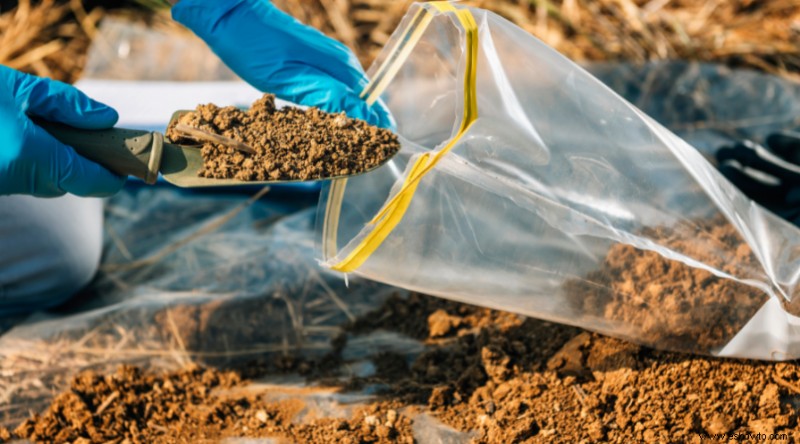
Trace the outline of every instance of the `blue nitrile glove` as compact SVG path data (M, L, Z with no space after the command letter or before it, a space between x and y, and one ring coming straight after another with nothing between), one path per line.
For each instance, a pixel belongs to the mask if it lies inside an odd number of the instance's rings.
M70 147L60 142L30 120L30 116L36 116L49 121L58 122L82 129L103 129L112 127L118 119L116 111L90 99L74 87L64 83L27 74L0 65L0 195L17 194L27 194L42 197L54 197L69 193L81 196L109 196L120 190L125 179L112 173L101 166L80 156Z
M378 126L392 128L393 123L389 113L379 102L370 107L358 95L369 82L356 57L345 45L326 36L317 30L303 24L279 10L266 0L181 0L172 9L173 18L189 28L205 41L210 47L232 70L249 83L262 91L272 93L282 99L298 104L317 107L328 112L345 112L349 117L361 119Z

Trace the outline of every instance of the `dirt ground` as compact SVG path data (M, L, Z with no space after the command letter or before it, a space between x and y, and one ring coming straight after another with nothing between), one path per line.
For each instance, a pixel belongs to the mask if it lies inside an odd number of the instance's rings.
M199 105L195 111L184 115L168 129L166 135L173 142L191 144L201 143L204 167L197 175L208 178L227 179L232 178L245 181L286 180L311 180L362 173L380 166L400 149L399 139L391 131L372 126L361 120L349 118L343 113L337 114L327 113L316 108L305 110L295 107L276 108L274 95L266 94L245 111L231 106L221 108L213 104ZM229 145L200 140L178 130L181 124L208 134L219 135L236 142L244 143L253 152L243 152Z
M70 389L56 396L50 407L20 424L13 434L39 442L213 442L232 436L283 438L291 442L316 443L413 442L414 412L426 411L455 430L472 432L475 443L522 442L701 442L705 437L722 435L748 441L771 436L777 440L794 441L800 434L797 418L800 401L800 366L795 362L775 364L741 360L724 360L658 351L574 328L416 294L392 297L379 309L343 326L348 333L334 341L329 356L318 360L291 359L287 371L301 370L312 385L348 393L368 387L380 387L370 402L345 418L297 419L304 407L299 398L270 399L270 388L242 391L248 381L241 375L264 377L263 369L247 368L224 370L194 366L170 373L152 373L127 365L111 374L83 373L75 378ZM382 351L371 357L377 371L369 376L340 379L330 369L347 342L376 330L392 331L425 342L424 352L414 356ZM0 437L12 435L7 431L0 431Z

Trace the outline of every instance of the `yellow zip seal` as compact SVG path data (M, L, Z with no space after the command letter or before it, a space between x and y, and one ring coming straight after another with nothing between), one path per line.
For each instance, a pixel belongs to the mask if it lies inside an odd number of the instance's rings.
M453 13L460 23L465 32L466 44L464 86L464 113L458 132L441 150L434 155L427 153L419 157L412 167L401 189L368 224L375 226L367 235L343 260L330 268L345 273L355 271L368 259L400 222L408 209L420 181L457 143L478 117L476 81L479 42L478 41L478 26L470 10L455 8L451 3L441 1L426 4L442 13ZM423 7L412 19L412 23L400 38L398 45L379 69L371 83L365 89L361 96L369 103L374 103L399 70L433 18L428 9ZM323 228L323 257L327 260L336 248L336 235L346 179L332 182L329 192L326 210L325 224Z

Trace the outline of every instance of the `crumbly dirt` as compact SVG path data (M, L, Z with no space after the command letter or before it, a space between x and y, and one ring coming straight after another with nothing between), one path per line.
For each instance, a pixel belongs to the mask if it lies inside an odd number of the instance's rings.
M716 359L655 350L566 326L415 294L407 300L395 298L351 327L360 332L379 326L398 329L427 342L429 348L405 369L369 378L391 384L385 395L389 399L425 404L438 419L459 430L476 432L475 443L523 442L532 443L570 442L700 442L709 435L727 433L731 439L754 443L756 434L765 442L769 436L778 441L793 441L800 436L797 420L800 391L800 367L797 362L779 363ZM448 316L449 332L440 335L443 316ZM403 319L423 319L411 323L412 327L405 326Z
M293 418L305 408L302 402L292 399L270 402L252 393L235 390L246 383L237 373L192 367L172 373L149 373L132 366L121 366L115 374L105 376L89 371L79 374L73 381L70 389L56 397L47 411L22 423L14 432L17 437L38 442L73 442L178 443L217 442L226 437L277 437L300 443L331 443L412 442L409 419L386 403L377 403L358 410L348 419L318 419L305 424L294 423Z
M213 104L199 105L195 111L184 115L176 122L242 142L256 150L254 155L217 143L201 142L204 166L198 173L199 177L248 181L294 180L315 180L361 173L380 166L400 149L398 137L389 130L376 127L358 119L348 118L344 113L336 114L327 113L316 108L303 109L295 107L276 108L274 95L268 93L254 103L248 111L231 106L219 107ZM195 144L200 142L177 131L174 124L166 131L167 138L176 143Z
M224 371L194 367L171 373L149 373L134 367L123 367L111 376L88 372L77 377L69 390L57 396L49 408L19 426L14 433L37 442L123 442L217 442L227 436L281 437L293 442L333 443L413 442L413 416L406 416L403 406L421 406L446 425L474 433L474 443L677 442L699 443L710 434L726 433L735 440L756 441L755 437L773 436L776 441L795 441L800 435L797 418L800 413L800 366L797 362L775 363L711 358L655 350L575 328L412 293L409 297L395 296L374 311L344 326L349 338L380 329L398 332L424 342L426 350L413 358L384 351L373 357L377 374L338 382L343 390L382 386L375 401L345 419L328 418L302 422L295 418L304 405L298 400L270 401L266 392L236 392L246 384L241 371ZM344 347L341 338L335 341L333 351Z
M629 245L617 244L610 249L600 268L582 279L567 282L564 287L576 312L595 316L617 323L629 329L629 335L643 343L665 349L705 353L725 345L763 305L769 296L762 291L729 279L720 278L705 270L689 266L677 260L670 260L655 252L638 249ZM675 251L729 274L736 275L745 270L758 270L759 266L749 247L730 224L710 219L680 231L661 227L648 229L643 235ZM719 254L721 248L735 251L735 257L731 260Z

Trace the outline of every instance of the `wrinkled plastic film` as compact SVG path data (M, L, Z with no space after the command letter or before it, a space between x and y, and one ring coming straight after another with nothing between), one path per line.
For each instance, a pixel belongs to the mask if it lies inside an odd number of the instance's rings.
M584 327L660 348L766 359L784 359L795 355L792 299L798 279L798 229L750 201L722 176L696 149L630 104L584 70L511 23L483 9L425 6L432 19L381 96L396 117L404 148L390 165L362 178L349 179L344 190L331 187L321 206L327 229L323 234L325 266L412 290ZM752 329L771 332L761 348L726 346ZM763 326L751 322L767 303L781 305L783 314ZM477 118L465 128L464 109L470 107L469 69L475 69L473 85ZM397 61L394 51L407 30L400 28L388 46L382 63ZM614 261L628 255L642 269L629 275ZM471 42L469 25L459 18L466 11L472 16L477 38ZM643 263L657 261L663 271L648 271ZM442 48L442 35L450 36L450 49ZM430 169L430 160L447 150ZM707 324L709 332L699 332L698 324Z

